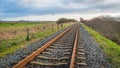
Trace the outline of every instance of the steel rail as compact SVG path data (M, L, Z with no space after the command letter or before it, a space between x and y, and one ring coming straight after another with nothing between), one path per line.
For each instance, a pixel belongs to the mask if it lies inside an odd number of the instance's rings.
M72 26L70 27L60 34L58 35L47 43L40 48L35 51L31 54L22 60L17 63L17 64L12 67L13 68L24 68L26 64L35 58L36 56L42 52L47 48L53 43L66 33L74 26Z
M76 67L74 66L75 62L76 53L76 49L78 40L78 36L79 32L77 27L76 37L75 38L73 49L71 58L70 65L69 67L72 68Z

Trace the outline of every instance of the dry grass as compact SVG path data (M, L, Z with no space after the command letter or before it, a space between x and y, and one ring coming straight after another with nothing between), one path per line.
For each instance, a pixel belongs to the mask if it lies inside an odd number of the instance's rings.
M34 25L35 24L28 26L30 30L30 40L28 40L30 41L26 40L26 28L24 29L23 27L24 25L20 27L21 26L17 27L12 27L14 28L13 29L17 31L15 35L11 32L10 31L12 28L7 30L6 29L8 27L4 27L4 29L3 30L5 29L6 31L3 31L3 32L4 34L3 36L1 32L2 39L3 38L5 38L1 40L0 45L0 57L3 57L7 55L8 54L12 53L17 50L21 48L26 47L26 45L30 44L31 43L44 38L51 35L52 34L58 31L57 26L55 23L49 23L44 24L43 22L43 24L39 23L40 24ZM74 23L68 23L64 24L63 28L59 28L62 29L63 29L73 24ZM52 24L53 24L54 30L52 30ZM43 28L44 26L44 30ZM15 28L17 29L14 29Z

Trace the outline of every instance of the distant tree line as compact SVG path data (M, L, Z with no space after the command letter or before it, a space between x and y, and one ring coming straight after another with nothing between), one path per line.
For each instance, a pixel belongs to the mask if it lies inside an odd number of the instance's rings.
M74 19L69 19L65 18L61 18L55 23L59 24L71 22L78 22Z
M120 17L116 17L104 16L98 16L100 17L96 17L89 20L85 20L82 18L80 18L80 20L81 22L95 30L105 37L119 44L120 44Z

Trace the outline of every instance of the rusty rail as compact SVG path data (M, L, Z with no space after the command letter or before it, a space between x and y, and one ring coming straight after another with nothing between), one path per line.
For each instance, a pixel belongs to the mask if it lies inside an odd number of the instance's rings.
M73 26L70 27L66 30L51 40L40 48L25 58L19 62L14 66L11 68L24 68L25 65L32 60L39 54L42 52L49 46L57 40L63 35L69 31L72 27Z
M79 31L77 29L75 40L73 49L72 54L70 65L69 67L72 68L76 67L74 65L75 63L76 51L77 44Z

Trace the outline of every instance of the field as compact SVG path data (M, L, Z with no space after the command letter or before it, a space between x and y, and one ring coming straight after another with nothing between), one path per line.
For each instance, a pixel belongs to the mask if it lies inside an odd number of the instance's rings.
M56 26L58 25L54 22L43 22L45 23L41 22L3 22L5 23L0 23L0 57L3 57L7 55L8 54L12 53L17 50L25 47L29 44L34 42L38 40L40 40L58 31L59 30L66 28L66 27L71 25L72 24L74 23L67 23L63 24L63 27L59 26Z
M95 18L94 18L90 20L82 20L83 23L88 26L95 30L105 37L117 43L118 44L120 44L120 21L117 21L117 19L113 17L97 17Z

